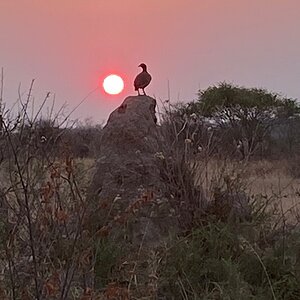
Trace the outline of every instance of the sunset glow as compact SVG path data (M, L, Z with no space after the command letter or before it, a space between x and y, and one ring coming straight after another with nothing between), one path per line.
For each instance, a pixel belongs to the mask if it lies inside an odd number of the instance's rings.
M103 87L106 93L113 95L119 94L123 90L124 86L124 82L122 78L120 76L113 74L111 74L104 79L103 83Z
M56 107L62 107L66 100L71 107L76 106L89 91L98 88L79 109L74 112L74 118L91 118L100 122L106 120L111 112L127 96L137 94L132 83L141 70L136 66L145 61L153 78L147 93L161 99L171 98L176 102L187 102L197 99L198 91L224 81L247 87L260 87L280 93L292 98L300 99L299 81L300 77L300 41L299 37L300 19L300 0L229 0L225 1L215 0L194 1L190 0L154 0L150 1L130 0L119 1L79 0L44 1L26 0L20 1L0 0L0 36L2 41L0 49L0 71L4 68L4 96L7 106L12 106L18 89L18 83L23 83L21 92L25 94L31 79L35 78L35 98L42 98L48 90L56 95ZM103 89L103 81L109 74L116 74L124 80L124 88L120 94L111 94Z

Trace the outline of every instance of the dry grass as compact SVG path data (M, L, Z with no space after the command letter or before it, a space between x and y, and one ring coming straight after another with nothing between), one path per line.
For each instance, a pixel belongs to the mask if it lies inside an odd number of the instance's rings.
M245 163L238 161L223 161L211 160L206 163L204 162L199 162L199 172L197 182L202 184L207 197L210 198L211 194L211 189L215 180L221 178L225 173L235 179L239 175L240 175L248 195L252 197L259 195L264 197L270 201L274 205L280 205L284 213L285 212L289 212L289 216L296 215L300 215L300 178L294 178L288 170L290 164L287 160L273 161L262 160ZM86 178L90 178L95 166L95 159L85 158L76 160L76 165L80 165L86 172Z
M230 176L233 180L239 177L242 181L246 192L249 196L254 197L259 195L271 202L273 206L278 207L291 218L293 216L300 216L300 178L295 178L291 176L288 170L289 166L289 162L285 160L275 161L268 161L264 160L256 161L251 161L246 163L238 161L223 161L211 160L206 163L200 161L198 167L199 171L197 180L197 184L202 183L207 197L210 199L211 197L212 188L216 180L218 180L225 175Z

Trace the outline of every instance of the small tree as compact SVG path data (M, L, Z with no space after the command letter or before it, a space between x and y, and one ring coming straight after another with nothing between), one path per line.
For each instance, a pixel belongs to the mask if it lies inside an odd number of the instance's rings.
M258 147L269 133L272 127L279 121L283 119L287 119L299 112L299 108L295 100L282 97L278 94L270 92L264 89L239 87L223 82L216 86L210 87L198 93L198 100L187 105L186 110L190 113L196 113L214 120L220 129L227 129L226 139L228 139L239 148L244 156L252 154Z

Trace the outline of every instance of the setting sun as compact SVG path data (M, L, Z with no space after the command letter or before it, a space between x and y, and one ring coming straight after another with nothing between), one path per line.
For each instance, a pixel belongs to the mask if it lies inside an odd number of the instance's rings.
M120 76L113 74L111 74L104 79L103 83L103 87L106 93L113 95L119 94L123 90L124 86L124 82L122 78Z

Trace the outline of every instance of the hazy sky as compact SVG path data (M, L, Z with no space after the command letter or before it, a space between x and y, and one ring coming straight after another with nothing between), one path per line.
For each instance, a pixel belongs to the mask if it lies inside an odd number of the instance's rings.
M106 96L101 86L80 106L73 116L83 118L91 117L97 122L106 119L111 111L120 104L126 96L134 94L132 83L135 76L140 70L137 66L142 62L146 63L153 78L151 85L147 89L148 94L159 99L167 99L167 83L169 79L172 99L186 101L195 99L198 88L204 88L224 80L230 82L251 87L263 87L300 100L300 0L47 0L0 0L0 67L4 67L5 79L4 97L8 107L16 100L20 81L22 92L26 91L32 78L36 79L34 91L36 106L48 91L56 94L56 104L57 108L67 101L69 112L111 72L123 75L125 82L125 90L118 96Z

